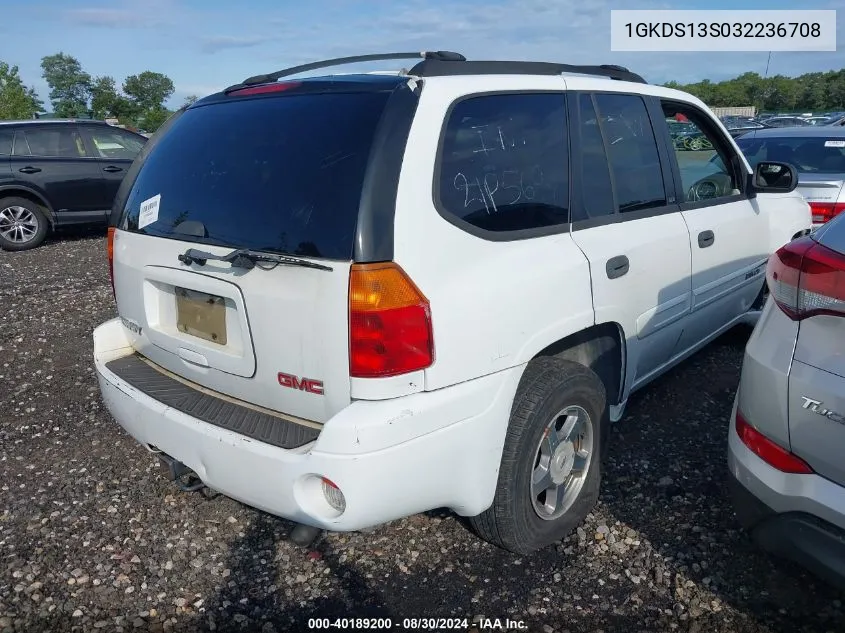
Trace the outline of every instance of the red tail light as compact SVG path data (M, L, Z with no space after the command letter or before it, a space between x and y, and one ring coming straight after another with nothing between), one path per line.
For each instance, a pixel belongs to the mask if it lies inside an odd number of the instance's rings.
M813 470L808 464L794 454L778 445L751 426L744 418L738 410L735 419L736 430L739 437L748 448L769 465L785 473L800 474L812 474Z
M113 292L113 296L116 296L114 278L113 262L114 256L114 243L115 227L109 227L107 233L107 254L109 270L110 280Z
M845 203L831 203L809 202L812 214L812 221L817 224L822 223L826 223L845 210Z
M434 362L434 349L429 302L398 265L391 263L376 264L354 264L351 269L349 288L350 352L350 376L365 378L394 376L426 368Z
M845 316L845 255L829 249L816 242L808 235L790 243L780 249L770 257L767 269L767 282L772 297L782 311L794 320L801 320L812 316L824 314L839 316Z

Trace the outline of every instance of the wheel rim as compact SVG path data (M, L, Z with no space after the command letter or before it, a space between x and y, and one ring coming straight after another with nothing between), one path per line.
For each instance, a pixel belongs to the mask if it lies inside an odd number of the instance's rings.
M555 520L564 514L573 504L585 483L593 455L594 437L592 420L586 410L579 406L569 406L553 416L546 426L536 452L530 487L533 508L540 518L546 520Z
M33 212L26 208L21 206L11 206L0 210L0 236L10 242L20 244L31 241L36 236L38 229L38 221Z

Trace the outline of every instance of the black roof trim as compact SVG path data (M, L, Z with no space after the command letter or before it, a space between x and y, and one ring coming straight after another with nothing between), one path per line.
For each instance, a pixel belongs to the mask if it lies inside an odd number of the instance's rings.
M521 61L467 61L463 55L449 51L424 51L418 52L373 54L329 59L287 68L271 73L253 76L225 89L224 94L244 87L274 82L281 78L313 70L342 65L372 61L406 59L422 59L407 74L412 76L423 77L473 75L484 74L557 75L568 73L607 77L616 80L645 84L648 82L641 76L619 65L576 65L545 62Z
M461 54L449 51L425 51L421 52L406 52L374 54L336 58L305 64L284 69L271 73L252 76L233 86L227 88L224 93L238 88L277 81L280 78L289 76L317 69L349 64L373 61L407 59L434 59L442 61L465 61L465 57Z
M466 61L462 63L455 63L434 58L428 58L418 63L407 74L422 77L474 75L483 74L553 75L568 73L602 76L617 80L639 83L647 83L643 77L630 71L625 67L614 65L575 65L546 62L518 61Z

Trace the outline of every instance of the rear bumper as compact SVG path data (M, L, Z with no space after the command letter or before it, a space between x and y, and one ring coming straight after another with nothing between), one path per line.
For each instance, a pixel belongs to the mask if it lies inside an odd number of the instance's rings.
M737 435L734 423L736 403L731 418L728 447L729 482L735 511L739 521L763 549L793 561L832 583L845 589L845 488L817 475L800 475L783 473L771 467L744 445Z
M845 590L845 530L810 514L802 512L777 513L758 499L732 476L730 482L732 501L739 521L761 548L798 564L840 588Z
M98 327L94 334L95 365L104 402L117 422L142 445L155 447L187 465L210 487L247 504L285 518L331 530L356 530L435 508L446 507L464 515L477 515L492 503L511 404L522 370L522 366L444 389L378 402L356 401L326 423L316 441L296 449L281 449L199 420L156 401L106 368L107 362L134 353L117 318ZM346 510L337 517L323 497L319 477L331 479L345 495Z

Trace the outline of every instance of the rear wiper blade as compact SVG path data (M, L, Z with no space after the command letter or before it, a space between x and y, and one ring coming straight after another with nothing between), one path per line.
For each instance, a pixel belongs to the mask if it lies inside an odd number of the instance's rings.
M247 249L237 249L225 255L219 255L195 249L190 248L183 253L179 255L178 260L187 265L193 264L204 265L208 260L225 262L229 263L234 267L250 270L256 267L256 262L265 262L280 265L289 265L332 271L331 267L295 257L261 252Z

